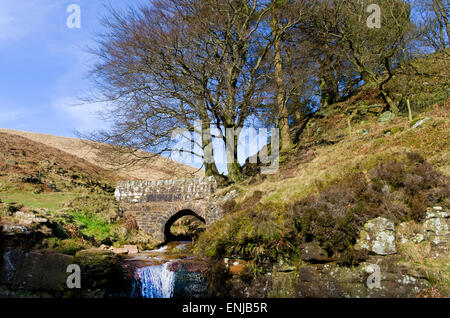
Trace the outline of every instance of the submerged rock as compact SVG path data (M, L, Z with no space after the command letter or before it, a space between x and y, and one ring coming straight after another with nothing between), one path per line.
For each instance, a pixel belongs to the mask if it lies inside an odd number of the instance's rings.
M53 252L43 251L33 251L29 252L18 249L6 250L3 256L2 266L0 269L0 284L8 286L12 290L20 289L24 290L50 292L63 292L66 288L67 271L67 266L73 263L73 256Z

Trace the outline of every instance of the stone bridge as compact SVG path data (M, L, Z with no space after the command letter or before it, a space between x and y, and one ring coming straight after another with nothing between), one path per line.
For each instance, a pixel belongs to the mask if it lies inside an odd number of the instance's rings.
M170 228L173 223L182 216L191 215L195 216L208 226L218 220L223 216L221 209L212 199L212 195L215 191L217 186L213 177L208 178L190 179L181 179L150 181L122 181L118 183L115 192L116 199L127 213L132 214L135 218L139 228L153 235L157 240L162 242L166 240L170 233Z

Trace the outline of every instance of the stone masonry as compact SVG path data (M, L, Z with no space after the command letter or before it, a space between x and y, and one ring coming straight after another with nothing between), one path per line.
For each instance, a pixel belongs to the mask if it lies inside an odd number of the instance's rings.
M165 233L166 225L173 222L179 217L186 215L194 215L200 218L208 226L218 220L223 216L221 209L215 204L211 198L217 187L214 178L187 179L162 180L154 181L123 181L118 183L115 192L116 199L127 213L131 213L135 217L138 227L152 235L161 242L165 240Z

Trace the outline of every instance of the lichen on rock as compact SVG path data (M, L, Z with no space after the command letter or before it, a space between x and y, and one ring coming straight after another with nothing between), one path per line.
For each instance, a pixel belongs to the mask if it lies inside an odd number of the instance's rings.
M360 250L365 249L373 253L380 255L386 255L395 254L397 250L396 249L395 236L396 238L395 228L394 224L389 220L382 217L377 217L379 218L372 219L368 221L360 232L360 236L355 245L355 249Z
M438 245L444 244L448 247L450 231L450 214L446 211L439 207L428 208L424 224L425 237L433 244Z

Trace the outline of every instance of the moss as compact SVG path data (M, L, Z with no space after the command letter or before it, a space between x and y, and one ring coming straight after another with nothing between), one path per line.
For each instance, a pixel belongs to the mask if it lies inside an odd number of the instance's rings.
M74 219L74 223L80 228L81 233L98 241L102 241L112 236L112 226L106 222L100 217L92 213L86 212L71 212Z
M46 249L52 250L62 254L75 255L79 251L92 247L88 242L80 238L68 239L64 239L62 240L55 237L45 239L42 243L42 247Z
M295 233L293 226L286 218L286 206L278 203L259 203L255 207L243 210L229 215L212 225L206 232L201 234L194 247L197 252L202 252L211 257L221 257L224 255L232 255L242 259L253 260L257 263L263 263L269 260L274 260L283 255L289 255L292 251L292 242L296 239L291 235Z
M386 136L386 134L393 135L394 135L403 131L404 131L404 127L400 126L396 126L398 127L393 127L385 129L383 132Z
M251 268L250 266L246 265L243 269L241 273L240 274L240 279L245 283L250 284L253 280L255 277L254 272Z
M360 263L365 261L368 257L368 252L365 250L357 250L350 246L350 247L346 249L343 253L339 254L336 260L336 263L342 266L358 266Z
M423 119L424 118L415 118L414 120L413 118L413 122L412 120L409 125L411 126L409 127L412 127L419 121Z
M438 297L450 297L450 260L447 255L442 255L439 257L434 257L432 254L432 250L430 242L425 241L418 244L411 242L398 244L398 252L402 259L399 263L403 266L416 273L416 275L424 277L430 282L431 286L430 290L425 293L432 291Z

